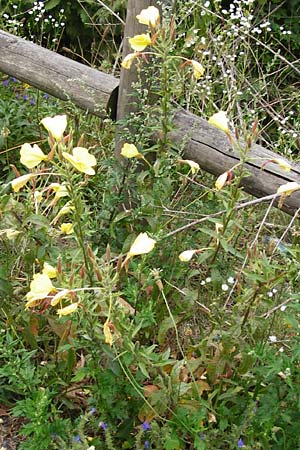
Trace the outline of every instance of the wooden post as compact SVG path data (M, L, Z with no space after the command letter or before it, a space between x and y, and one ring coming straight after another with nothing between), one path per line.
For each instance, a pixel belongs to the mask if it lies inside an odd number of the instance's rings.
M146 26L141 24L137 21L136 17L141 11L143 9L156 4L156 0L128 0L126 23L125 25L123 47L123 60L126 55L133 52L127 39L137 34L141 34L146 32ZM132 84L138 81L137 71L134 63L129 70L121 70L118 98L117 115L117 121L124 118L136 110L132 100L131 99L131 95L133 91Z

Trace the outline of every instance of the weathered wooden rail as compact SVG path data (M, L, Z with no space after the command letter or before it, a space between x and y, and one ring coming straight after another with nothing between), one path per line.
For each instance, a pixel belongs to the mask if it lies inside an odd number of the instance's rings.
M0 71L14 77L56 97L65 100L69 100L81 108L91 113L103 117L106 110L116 116L117 110L119 80L110 75L84 65L3 31L0 31ZM180 149L182 141L186 142L184 149L184 158L193 160L198 163L203 170L218 175L229 169L237 163L239 159L238 155L231 149L227 136L204 120L185 111L181 110L176 113L174 121L175 130L169 135L171 139ZM278 165L270 163L262 170L262 166L265 161L275 159L278 155L258 145L253 145L251 152L251 160L245 165L251 175L243 180L243 184L245 191L255 196L260 197L275 193L278 186L291 181L295 181L300 184L300 164L292 164L291 172L283 172ZM293 215L300 206L300 194L296 192L285 200L283 210ZM126 99L126 86L121 98ZM117 115L124 117L124 111Z

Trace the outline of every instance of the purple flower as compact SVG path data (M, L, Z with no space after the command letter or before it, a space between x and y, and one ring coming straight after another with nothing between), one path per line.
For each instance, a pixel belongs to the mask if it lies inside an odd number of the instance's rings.
M144 432L145 431L151 430L151 426L149 422L148 421L144 421L142 425L141 424L141 428Z
M150 447L150 443L148 440L144 442L144 447L145 449L149 449Z
M5 80L4 80L2 84L3 84L4 87L7 87L9 83L9 81L11 80L7 79Z
M11 77L11 80L15 83L19 82L18 81L15 77Z
M240 448L244 447L244 443L242 439L240 437L237 443L238 448Z
M42 96L47 100L49 98L49 94L46 93Z
M36 99L32 98L30 100L30 105L35 105L35 100Z
M26 93L23 97L23 98L26 102L29 98L29 97Z
M106 430L108 428L108 424L104 422L100 422L99 425L103 430Z
M91 414L95 414L96 412L96 408L95 407L91 407L89 413Z
M81 442L81 440L80 435L76 435L73 439L74 442Z

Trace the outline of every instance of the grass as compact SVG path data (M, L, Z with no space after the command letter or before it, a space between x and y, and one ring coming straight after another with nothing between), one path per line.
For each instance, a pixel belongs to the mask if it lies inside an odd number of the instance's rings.
M250 200L240 187L240 180L247 175L241 163L237 168L224 167L227 180L217 180L189 162L182 162L183 156L169 141L175 102L207 119L220 110L226 111L231 139L236 139L234 130L297 160L298 119L297 68L295 57L299 45L276 10L266 12L249 1L235 2L223 8L219 2L178 2L175 38L169 35L168 11L149 30L152 40L146 62L138 54L133 64L147 79L148 89L158 97L157 105L148 104L148 94L138 82L136 88L140 109L123 124L123 141L136 147L135 156L117 160L114 151L115 123L82 114L71 104L64 124L65 105L9 77L2 76L0 115L2 121L0 230L0 399L15 417L24 418L19 450L184 449L293 449L299 447L299 298L299 245L298 220L264 203L249 204L247 208L235 209L240 202ZM108 40L106 60L112 69L115 47ZM201 63L205 70L203 77L194 73L192 60ZM241 161L247 161L249 147L241 146ZM161 138L153 145L149 137L159 130ZM47 116L55 119L44 127L39 121ZM109 20L106 11L99 8L96 15ZM22 175L28 175L22 188L18 184ZM253 131L253 119L257 119L258 129ZM188 227L198 217L203 221ZM37 142L41 150L32 149ZM236 177L227 176L231 169Z

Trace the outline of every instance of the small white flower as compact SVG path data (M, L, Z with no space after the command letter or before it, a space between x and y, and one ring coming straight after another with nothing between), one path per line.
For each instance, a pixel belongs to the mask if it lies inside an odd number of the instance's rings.
M206 283L210 283L211 281L211 277L207 277L205 281Z
M282 305L280 308L280 311L284 312L286 309L286 305Z
M228 285L224 283L225 284L222 284L221 288L223 289L221 290L225 292L229 290L229 286Z
M269 341L272 343L276 343L277 341L277 337L273 335L269 336Z
M279 350L280 353L283 353L284 351L284 347L280 347Z
M267 293L268 297L272 298L273 297L273 293L271 291Z
M204 280L203 279L200 283L201 286L204 286L206 284Z
M229 284L234 284L235 280L232 276L230 276L227 281L228 281Z
M272 291L275 295L277 292L278 292L276 288L273 288Z

